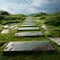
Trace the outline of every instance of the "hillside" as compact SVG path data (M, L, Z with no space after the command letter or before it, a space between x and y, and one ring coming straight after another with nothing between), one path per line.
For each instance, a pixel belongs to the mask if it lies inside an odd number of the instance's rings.
M15 14L13 15L9 13L10 14L4 14L6 13L2 14L4 15L0 14L0 60L60 60L60 47L59 43L60 45L60 40L59 40L57 44L56 42L51 40L50 38L53 38L57 40L60 39L59 37L60 37L60 26L59 24L57 25L56 26L57 22L53 24L52 25L53 21L55 21L53 22L57 21L57 18L59 22L60 20L60 18L57 17L60 15L60 13L50 14L43 13L33 14L29 16L28 16L21 14ZM22 46L17 44L17 48L15 44L13 44L8 47L7 48L7 44L9 44L9 42L26 42L29 44L28 45L26 44L24 45L23 43L23 47L29 47L27 46L30 45L30 47L26 49L28 49L28 51L31 47L32 46L33 48L33 45L35 42L36 41L40 42L39 41L41 42L42 41L42 42L47 41L51 44L54 49L53 51L51 50L52 51L48 51L50 47L50 45L48 44L45 46L44 44L46 43L43 44L41 43L41 46L43 46L43 48L39 46L40 47L35 48L36 46L36 44L34 48L34 49L38 50L39 52L37 54L34 50L34 53L32 51L30 54L30 51L26 53L23 52L23 54L20 53L16 55L15 54L11 54L10 52L11 52L11 46L13 46L12 48L14 51L15 49L13 49L15 47L17 49L15 50L21 49L18 47ZM7 53L5 56L3 50L6 49L7 49L6 51ZM31 41L30 42L34 41L32 44L30 44L27 42ZM45 50L46 46L48 50L46 52ZM40 51L39 50L41 49L42 50L44 51ZM16 53L16 51L13 52ZM51 23L50 21L51 18ZM56 21L55 19L56 17ZM8 52L7 50L8 50L9 50ZM48 22L50 23L47 23ZM9 52L9 55L8 53Z
M14 14L14 15L4 11L0 11L0 24L4 24L13 23L18 23L24 20L25 20L26 16L27 15L19 14Z
M48 14L44 13L36 14L33 16L38 25L45 24L49 30L50 33L47 33L51 36L55 36L58 37L56 36L60 37L60 12L58 12L54 14Z

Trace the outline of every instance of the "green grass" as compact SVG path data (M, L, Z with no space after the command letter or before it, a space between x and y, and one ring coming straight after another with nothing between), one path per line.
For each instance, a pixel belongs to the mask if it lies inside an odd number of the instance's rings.
M57 27L50 25L46 25L50 33L50 35L54 36L55 37L60 37L60 26L58 27Z
M50 39L48 39L48 36L46 34L45 35L43 29L40 28L41 26L44 22L41 21L40 22L38 22L36 20L34 21L36 24L40 29L39 31L41 31L44 34L44 37L14 37L14 35L15 33L18 32L17 29L14 29L14 30L10 30L10 33L7 34L0 34L0 43L5 42L7 43L11 41L50 41L51 43L54 47L57 50L55 52L40 52L40 53L35 53L35 54L32 53L32 54L29 55L25 54L25 55L15 55L15 56L10 55L10 56L5 56L5 55L3 55L3 50L5 46L3 45L0 47L0 60L60 60L60 47L52 41ZM18 24L18 27L21 27L21 23L20 24ZM19 32L22 32L22 31L19 31ZM39 20L37 19L39 21ZM42 22L42 23L41 22ZM26 32L26 31L25 31ZM33 32L34 32L34 31Z

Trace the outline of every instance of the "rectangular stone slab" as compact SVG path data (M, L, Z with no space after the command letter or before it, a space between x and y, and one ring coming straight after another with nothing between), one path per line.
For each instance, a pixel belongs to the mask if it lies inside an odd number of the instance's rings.
M27 25L21 25L22 27L26 27L33 26L33 27L37 25L29 25L25 24Z
M39 28L37 27L21 27L23 28L18 28L18 30L39 30Z
M29 22L25 22L21 24L23 24L34 25L35 25L35 23Z
M20 33L15 33L15 35L16 37L21 36L43 36L42 32L18 32Z
M23 51L42 51L51 50L55 50L52 45L51 45L49 41L28 41L30 42L26 41L24 42L9 42L5 48L4 48L3 52L10 52Z

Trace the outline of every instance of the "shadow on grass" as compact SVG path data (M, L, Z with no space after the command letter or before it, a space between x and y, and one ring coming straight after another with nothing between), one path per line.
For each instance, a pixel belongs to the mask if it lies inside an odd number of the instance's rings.
M49 51L19 51L7 52L3 52L3 56L13 56L22 55L27 56L36 55L40 56L41 55L52 55L59 54L57 51L53 50Z
M13 37L20 38L34 38L37 37L35 38L42 37L46 37L43 35L39 36L39 35L35 36L15 36Z
M6 42L0 42L0 47L4 45Z

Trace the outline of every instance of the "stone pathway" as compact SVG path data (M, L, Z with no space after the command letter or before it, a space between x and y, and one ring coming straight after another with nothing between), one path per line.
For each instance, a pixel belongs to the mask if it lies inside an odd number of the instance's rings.
M7 46L4 48L4 50L3 50L3 54L10 54L12 52L13 54L17 52L19 53L20 52L20 53L23 52L24 53L24 52L29 52L30 53L31 51L36 51L37 52L37 51L52 51L56 49L50 43L49 41L23 41L23 42L9 42ZM40 37L40 36L44 36L42 32L39 31L40 30L39 27L36 27L36 25L35 24L31 17L27 17L27 19L25 21L23 21L22 25L21 25L21 28L18 28L18 32L17 33L15 33L15 35L14 35L15 37L21 37L21 36L25 36L28 37L28 36L30 37L33 36L36 37L36 36L39 36ZM22 27L22 26L25 26L25 27ZM27 32L26 31L27 30ZM34 30L32 31L32 30ZM25 51L23 52L23 51ZM23 30L24 30L24 31ZM37 30L38 30L38 31Z
M20 32L14 34L16 35L13 35L18 37L19 36L43 36L43 33L39 31L36 30L39 30L39 27L35 27L36 26L34 22L31 17L27 17L25 21L24 20L21 26L24 25L22 26L27 26L25 27L18 28L18 31L23 31L24 29L24 31L28 30L28 32ZM33 27L31 27L32 25ZM33 30L33 31L32 32L32 30ZM37 31L37 32L36 33L36 31Z
M21 26L35 26L35 24L31 17L27 17L25 21L24 20Z
M55 38L49 37L49 39L53 41L59 46L60 46L60 38L53 37Z

